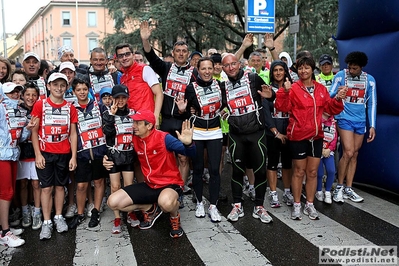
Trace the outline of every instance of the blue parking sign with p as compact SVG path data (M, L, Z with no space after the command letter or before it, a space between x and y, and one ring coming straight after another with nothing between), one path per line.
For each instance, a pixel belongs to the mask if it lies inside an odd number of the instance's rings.
M246 21L246 32L253 33L275 33L275 0L245 0Z

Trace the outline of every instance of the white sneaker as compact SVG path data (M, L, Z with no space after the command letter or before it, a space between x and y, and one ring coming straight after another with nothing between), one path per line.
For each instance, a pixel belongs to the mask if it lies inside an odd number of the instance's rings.
M314 220L318 220L319 218L318 214L313 204L306 204L303 211L304 214L309 216L310 219Z
M286 203L287 206L292 206L294 204L294 200L293 196L291 192L285 192L283 195L283 202Z
M90 218L92 214L93 213L91 213L94 208L94 203L90 203L87 208L87 215L86 213L87 217L89 217Z
M352 188L345 188L343 192L343 198L345 199L349 199L354 202L359 203L357 202L362 202L364 199L355 192L354 191Z
M269 200L271 208L276 208L280 207L280 203L278 198L278 194L277 191L270 191L269 194Z
M219 222L221 221L221 217L217 208L215 205L211 205L208 209L208 214L211 220L211 222Z
M295 206L297 205L293 204L291 215L291 219L296 220L302 220L301 209L301 205Z
M243 208L241 204L232 204L233 206L233 208L227 217L228 220L233 221L238 221L239 218L244 216L244 213Z
M196 211L195 216L198 218L203 218L205 217L205 213L203 201L202 201L198 203L197 203L196 207Z
M273 221L272 217L269 215L263 206L255 206L252 215L255 218L259 219L264 223L269 223Z
M76 213L77 215L77 208L76 204L71 204L73 205L69 205L65 214L66 219L67 218L71 218L75 216Z
M46 239L50 239L52 234L53 226L53 224L51 223L43 223L40 235L40 240Z
M324 196L323 191L317 191L315 195L316 199L321 202L323 202L324 198Z
M332 199L331 192L327 191L328 192L325 192L324 202L328 204L332 204Z
M13 234L11 230L3 237L0 236L0 242L2 245L15 248L16 247L18 247L24 244L25 242L26 241Z
M338 202L343 203L344 203L343 192L344 189L343 186L339 188L336 188L333 193L333 200L338 203Z
M66 223L65 218L61 216L62 217L56 218L54 218L54 223L56 224L56 228L58 233L67 232L68 230L68 225Z

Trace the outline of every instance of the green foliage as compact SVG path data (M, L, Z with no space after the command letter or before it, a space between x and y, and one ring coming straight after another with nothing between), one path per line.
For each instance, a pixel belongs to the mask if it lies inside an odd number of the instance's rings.
M150 19L154 28L151 41L159 40L160 52L164 54L170 52L175 41L183 39L187 41L191 50L201 51L213 47L223 51L235 51L241 44L242 39L245 35L244 8L244 0L221 0L217 1L211 0L192 1L174 0L155 1L147 0L103 0L115 22L116 33L106 36L103 42L104 48L111 53L114 46L122 42L128 42L136 48L141 48L141 41L138 26L140 21ZM298 13L301 17L300 26L300 32L297 39L298 50L305 49L312 51L316 57L324 53L336 54L335 42L330 38L336 32L338 12L338 0L306 0L298 3ZM276 0L276 32L283 28L290 16L294 15L294 0ZM284 50L292 54L293 50L293 35L287 34ZM127 35L123 32L132 32Z

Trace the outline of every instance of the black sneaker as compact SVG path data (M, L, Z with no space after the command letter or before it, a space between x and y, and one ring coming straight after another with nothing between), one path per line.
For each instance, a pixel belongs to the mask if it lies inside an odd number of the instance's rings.
M68 228L71 229L77 228L77 226L81 224L81 223L85 221L85 215L83 214L78 215L80 214L76 215L75 215L72 220L68 225Z
M93 208L91 212L91 216L88 226L90 228L94 228L98 226L100 221L100 217L99 212L96 208Z
M143 221L140 222L139 228L142 229L149 229L152 227L156 220L163 212L156 203L153 206L153 211L151 212L143 212Z
M184 233L184 232L180 225L180 215L179 213L177 217L170 217L170 221L171 227L170 236L173 238L177 238L181 237Z
M184 194L180 195L178 199L179 203L180 203L179 208L180 209L184 208L184 203L183 198L184 200L184 195L182 195Z

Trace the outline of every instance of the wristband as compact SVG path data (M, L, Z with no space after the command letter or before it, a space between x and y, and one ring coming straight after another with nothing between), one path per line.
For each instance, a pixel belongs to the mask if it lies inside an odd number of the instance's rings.
M270 52L276 49L274 48L276 47L271 47L273 48L269 48L269 50Z
M275 136L275 138L278 138L279 134L280 135L279 131Z

